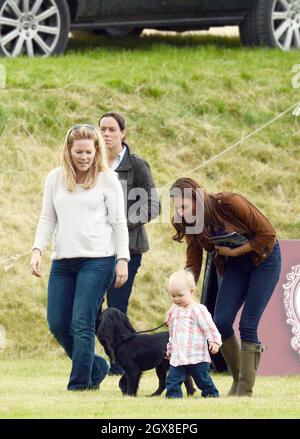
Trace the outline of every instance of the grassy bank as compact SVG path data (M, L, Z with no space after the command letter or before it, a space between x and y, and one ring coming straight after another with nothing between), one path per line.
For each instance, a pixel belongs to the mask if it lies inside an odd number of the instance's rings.
M158 419L165 418L176 419L261 418L295 418L299 417L300 404L298 391L300 383L300 377L258 377L255 391L255 398L229 398L225 396L230 384L230 377L219 375L213 377L222 397L218 399L203 399L198 390L192 398L185 397L181 400L166 400L165 396L152 398L146 397L156 388L157 382L154 372L147 372L142 378L138 398L122 397L118 387L118 377L107 377L103 382L99 391L81 392L67 392L66 387L70 365L70 360L54 355L45 359L20 360L16 362L4 361L0 363L1 384L0 393L1 402L0 413L0 418L103 418L107 419L128 418L135 418ZM285 395L283 404L282 395Z
M30 250L41 206L41 199L44 179L49 170L58 164L61 146L67 129L74 124L83 121L95 123L102 112L112 109L122 112L126 117L129 130L128 141L135 151L147 159L151 165L157 186L162 187L220 152L269 121L299 100L299 91L292 88L292 67L300 61L298 52L283 53L275 50L259 49L244 50L240 47L238 39L228 38L189 36L185 37L151 35L136 41L116 42L90 36L78 36L70 42L69 49L63 57L47 59L0 59L7 71L7 88L0 91L0 200L1 220L0 243L0 323L7 329L8 349L1 354L2 358L13 353L37 355L57 348L48 333L45 318L46 290L49 267L49 251L43 261L43 279L37 280L28 273L29 256L22 257L6 272L3 267L10 265L9 256L26 254ZM213 192L224 190L241 192L257 205L272 221L280 238L300 238L299 121L289 113L215 161L201 167L190 175L202 182ZM129 315L137 329L145 329L161 322L170 302L165 290L165 278L184 263L184 245L174 244L170 238L172 231L169 224L153 224L148 227L152 250L146 255L136 281Z

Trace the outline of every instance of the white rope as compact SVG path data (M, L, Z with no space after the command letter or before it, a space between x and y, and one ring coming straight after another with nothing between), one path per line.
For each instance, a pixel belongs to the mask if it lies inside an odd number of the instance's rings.
M238 141L233 144L221 152L210 158L204 162L200 164L194 168L190 170L185 172L186 175L192 174L192 173L211 162L217 159L226 153L247 140L267 127L293 109L294 109L293 113L291 113L295 116L300 116L300 103L296 103L277 115L269 121L264 124Z

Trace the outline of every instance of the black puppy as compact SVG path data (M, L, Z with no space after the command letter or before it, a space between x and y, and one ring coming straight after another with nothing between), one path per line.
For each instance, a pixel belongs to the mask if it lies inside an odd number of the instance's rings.
M169 365L169 361L165 358L167 345L169 337L168 332L163 332L152 334L140 334L136 332L130 323L128 317L116 308L110 307L103 312L98 316L97 329L97 338L103 346L106 353L110 358L112 362L117 361L121 366L125 372L118 383L123 395L136 396L140 379L143 371L149 370L155 368L159 381L159 387L151 396L161 395L165 388L166 375ZM185 380L185 385L188 395L194 395L195 389L190 376Z

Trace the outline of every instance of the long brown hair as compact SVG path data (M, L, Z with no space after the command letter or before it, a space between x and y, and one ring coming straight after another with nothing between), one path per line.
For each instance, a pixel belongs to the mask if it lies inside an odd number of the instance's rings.
M217 205L216 196L211 194L207 193L203 186L197 183L194 179L184 177L176 180L171 187L170 192L170 197L179 196L185 197L188 188L194 203L196 203L197 197L200 189L203 198L202 203L204 210L204 225L203 230L200 234L200 238L207 244L209 244L210 231L209 226L213 224L216 225L221 225L223 222L217 211ZM175 211L175 214L172 219L172 224L176 231L175 235L173 235L172 239L179 242L187 235L186 231L187 225L183 217L179 222Z

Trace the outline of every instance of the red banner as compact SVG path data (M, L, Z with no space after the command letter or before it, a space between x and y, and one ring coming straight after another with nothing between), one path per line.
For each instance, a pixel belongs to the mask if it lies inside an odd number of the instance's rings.
M258 332L259 338L266 350L262 354L258 374L261 375L277 375L300 374L300 240L281 240L280 244L282 256L282 269L280 279L269 303L264 313L260 323ZM238 323L241 312L239 313L234 326L236 334L238 334Z

